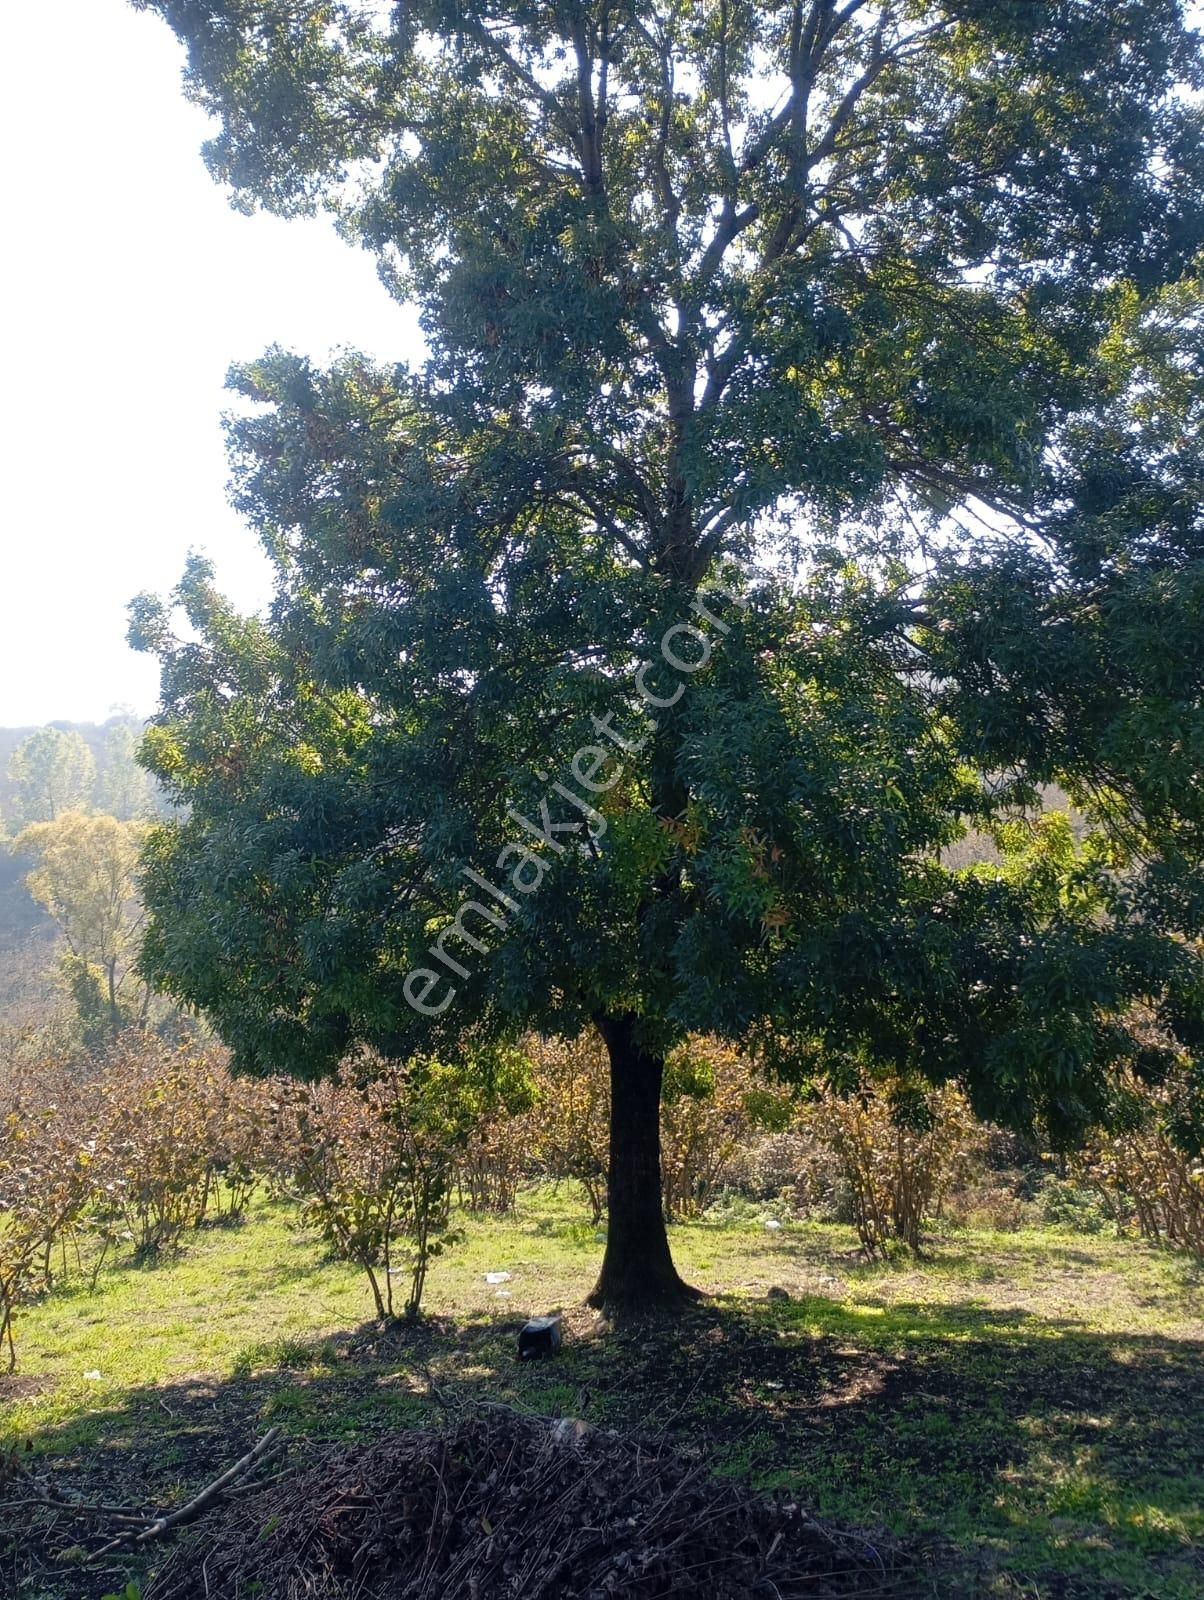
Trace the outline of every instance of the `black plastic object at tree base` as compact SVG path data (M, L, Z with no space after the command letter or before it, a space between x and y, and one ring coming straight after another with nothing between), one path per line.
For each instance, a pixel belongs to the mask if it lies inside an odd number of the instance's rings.
M530 1319L519 1333L518 1356L520 1360L538 1359L555 1354L561 1347L561 1317L556 1315Z

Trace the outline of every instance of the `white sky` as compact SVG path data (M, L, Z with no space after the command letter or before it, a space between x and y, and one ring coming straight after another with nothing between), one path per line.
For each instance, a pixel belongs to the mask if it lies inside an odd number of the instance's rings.
M241 217L232 211L199 158L207 120L183 99L179 77L182 53L162 22L117 0L44 0L6 8L0 67L0 148L5 152L3 229L0 244L0 727L55 719L102 720L118 702L149 713L157 698L156 664L124 644L126 604L140 590L167 591L179 577L189 548L203 549L216 563L219 584L245 609L260 606L268 596L267 567L254 536L225 503L227 470L219 421L226 368L276 342L322 360L346 345L396 360L418 353L415 319L388 299L369 256L341 243L326 222Z

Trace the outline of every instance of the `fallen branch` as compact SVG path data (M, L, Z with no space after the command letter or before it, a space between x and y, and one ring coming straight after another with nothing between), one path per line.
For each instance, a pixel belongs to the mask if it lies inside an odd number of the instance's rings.
M129 1542L140 1547L196 1520L208 1509L219 1501L227 1490L250 1474L257 1466L275 1458L279 1452L274 1448L279 1437L279 1428L272 1428L252 1449L183 1506L172 1512L161 1514L148 1523L144 1523L138 1533L119 1533L89 1559L94 1563Z
M278 1428L273 1428L237 1461L180 1508L167 1512L76 1498L49 1484L28 1465L12 1454L4 1459L0 1476L0 1522L13 1515L39 1511L53 1512L57 1521L85 1521L110 1538L87 1560L92 1566L120 1548L143 1546L191 1523L230 1496L266 1486L263 1481L254 1482L255 1474L270 1464L278 1462L285 1448ZM279 1476L273 1476L267 1483L279 1482Z

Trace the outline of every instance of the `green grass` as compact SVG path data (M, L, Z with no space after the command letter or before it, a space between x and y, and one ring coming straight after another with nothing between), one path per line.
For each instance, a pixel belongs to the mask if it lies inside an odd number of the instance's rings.
M20 1373L0 1386L0 1439L42 1452L67 1483L170 1500L217 1469L271 1422L299 1436L360 1437L437 1418L440 1405L489 1400L672 1436L705 1449L713 1470L799 1493L823 1517L895 1530L925 1552L935 1593L1188 1600L1204 1591L1204 1283L1199 1267L1132 1242L1049 1229L1011 1234L957 1233L934 1241L925 1260L865 1264L848 1228L794 1223L767 1233L759 1213L675 1227L674 1252L685 1275L716 1297L678 1327L610 1332L580 1308L601 1251L570 1190L524 1194L516 1219L468 1218L466 1242L434 1265L422 1324L382 1330L371 1324L368 1287L352 1268L329 1260L288 1208L259 1203L243 1228L198 1230L175 1263L107 1266L95 1294L71 1287L26 1310L18 1326ZM527 1314L568 1307L566 1349L557 1361L520 1367L513 1359L515 1331ZM512 1273L501 1298L483 1275L495 1268ZM766 1299L771 1285L788 1290L790 1300ZM94 1595L121 1587L113 1574Z

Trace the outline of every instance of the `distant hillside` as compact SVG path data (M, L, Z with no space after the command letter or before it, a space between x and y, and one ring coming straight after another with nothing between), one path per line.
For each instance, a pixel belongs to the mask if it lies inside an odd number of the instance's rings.
M53 993L55 962L56 930L51 919L29 896L23 881L30 864L12 856L5 845L0 844L0 1020L11 1020L17 1012L47 1004Z
M29 863L11 855L6 848L0 845L0 950L8 950L27 943L33 938L52 937L52 924L50 918L30 897L24 886L24 878L29 869Z

